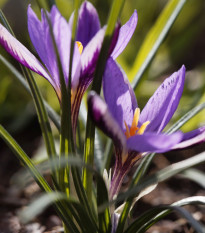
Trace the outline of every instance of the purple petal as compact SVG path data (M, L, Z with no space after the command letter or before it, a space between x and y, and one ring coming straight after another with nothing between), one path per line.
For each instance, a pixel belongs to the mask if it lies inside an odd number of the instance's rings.
M72 91L73 89L72 98L72 116L73 128L73 132L75 132L75 128L77 124L79 110L81 101L84 94L86 90L92 81L94 76L94 73L102 43L104 36L105 29L104 28L100 30L88 44L83 51L79 61L79 63L77 63L78 60L76 54L74 54L75 62L74 61L74 66L72 71L76 70L72 77Z
M140 152L154 152L161 153L166 152L170 150L183 139L183 135L181 132L177 132L170 135L162 134L151 133L153 132L150 133L145 133L141 135L137 135L130 137L127 141L127 145L128 149L133 151Z
M72 64L72 89L75 90L77 89L77 85L79 84L79 80L81 71L81 55L78 48L77 44L75 44L74 49L73 59Z
M119 34L118 40L115 48L111 55L115 60L118 57L125 48L130 40L135 30L137 24L138 18L136 9L133 14L130 18L128 22L124 25L121 28Z
M63 70L64 76L67 82L68 76L70 49L71 32L67 22L61 15L55 6L53 6L50 13L47 13L47 18L43 9L41 12L42 21L39 21L35 14L32 10L30 6L28 8L28 28L31 40L39 56L47 68L51 75L51 76L58 87L60 88L59 71L57 63L57 58L53 43L52 36L49 25L48 18L51 22L53 32L58 50L60 57L61 63Z
M161 84L154 94L149 100L143 110L140 116L140 124L141 124L146 121L150 121L150 123L147 127L146 131L153 132L155 131L160 132L162 131L172 117L177 108L183 91L185 76L185 68L183 65L182 67L179 71L174 73Z
M200 128L184 134L181 142L173 147L172 149L181 149L191 146L195 144L200 143L205 141L205 126Z
M27 13L28 19L28 29L30 37L35 49L39 56L42 61L48 70L49 71L54 83L55 83L56 88L60 89L60 85L59 82L56 59L53 47L51 43L52 43L51 38L49 42L48 43L48 37L47 39L46 33L49 32L49 27L46 19L43 18L46 18L42 16L42 22L40 21L39 20L29 5ZM43 16L43 11L42 14Z
M71 112L73 131L75 137L79 111L83 95L86 89L85 88L86 85L84 85L83 80L80 83L79 81L81 69L81 59L80 61L81 56L79 52L78 46L75 44L73 57L72 70L72 78L71 83L72 93L71 104Z
M91 92L88 97L88 110L89 112L91 117L96 125L108 136L113 139L113 140L116 146L117 145L122 149L126 148L126 139L124 134L118 124L112 116L108 109L108 107L105 103L99 96L94 93L96 92Z
M82 70L81 79L88 79L89 85L91 81L92 81L94 73L98 58L100 50L102 46L102 44L104 37L105 31L105 27L104 27L98 31L98 32L93 38L87 45L84 49L81 56L81 60Z
M64 75L66 81L67 83L68 77L69 67L70 53L71 33L70 29L67 22L62 16L56 7L57 6L53 6L50 14L53 30L54 35L56 43L60 57L61 63L63 69ZM50 37L50 34L48 34L48 37Z
M133 119L134 112L137 107L137 102L133 91L126 76L116 63L111 57L107 62L107 64L104 75L103 80L103 88L105 100L113 117L118 123L123 131L127 128L125 128L125 123L123 122L126 122L128 126L131 126Z
M6 28L4 28L0 23L0 43L6 50L9 53L19 62L26 67L30 69L35 72L44 77L55 87L55 85L53 81L48 74L44 68L34 55L24 46L8 32Z
M97 11L96 10L93 5L89 2L85 1L81 6L79 12L78 24L77 35L76 40L81 42L84 48L88 43L100 29L100 23Z

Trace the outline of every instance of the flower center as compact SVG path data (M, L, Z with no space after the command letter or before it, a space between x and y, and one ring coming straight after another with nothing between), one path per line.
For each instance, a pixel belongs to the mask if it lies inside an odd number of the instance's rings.
M126 128L125 135L127 139L135 135L142 135L144 132L146 128L150 123L150 121L147 121L142 124L141 127L137 127L139 119L140 114L140 110L141 109L137 108L135 110L133 119L131 127L129 128L126 122L124 122Z
M81 42L77 41L76 42L76 43L78 47L80 54L82 54L83 48L83 46Z

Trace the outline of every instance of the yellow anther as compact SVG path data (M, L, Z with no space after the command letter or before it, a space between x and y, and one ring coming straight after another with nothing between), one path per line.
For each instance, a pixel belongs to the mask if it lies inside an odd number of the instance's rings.
M150 123L150 121L147 121L143 123L137 132L138 135L142 135L144 132L146 128Z
M138 129L137 125L138 125L139 118L140 114L140 109L138 108L135 109L133 120L132 123L130 130L130 136L134 136L136 132Z
M139 120L140 113L140 109L138 108L136 108L134 114L132 124L130 128L128 126L126 122L124 122L126 129L125 135L127 139L131 137L132 136L136 135L140 135L143 134L147 126L149 125L150 121L147 121L142 124L140 128L138 127L137 127Z
M140 109L138 108L136 108L134 114L133 120L131 128L133 127L137 127L139 119L140 113Z
M82 54L83 48L83 46L81 42L77 41L76 42L76 43L78 47L80 54Z

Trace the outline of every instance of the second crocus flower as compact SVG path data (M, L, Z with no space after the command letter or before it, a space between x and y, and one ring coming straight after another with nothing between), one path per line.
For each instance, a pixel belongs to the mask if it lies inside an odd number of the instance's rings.
M115 164L111 182L109 189L109 195L111 200L118 194L124 177L142 156L149 152L156 152L161 153L175 149L184 148L194 144L205 140L205 127L200 128L185 134L179 131L169 135L162 132L165 127L172 117L177 108L183 91L185 76L185 68L183 65L180 70L174 73L162 83L149 100L141 112L140 112L134 92L131 87L126 76L113 59L111 58L107 61L107 66L103 80L103 87L105 102L103 101L101 97L92 92L88 98L88 105L91 116L98 127L106 134L112 138L115 148Z

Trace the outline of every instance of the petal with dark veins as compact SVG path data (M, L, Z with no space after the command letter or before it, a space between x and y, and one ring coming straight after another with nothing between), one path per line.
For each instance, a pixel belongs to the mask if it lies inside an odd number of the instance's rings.
M174 73L162 83L149 100L143 110L140 116L140 124L142 124L147 121L150 121L150 124L146 127L146 132L161 132L170 120L175 112L177 108L183 91L185 76L185 68L183 65L182 67L179 71Z
M100 29L100 23L99 19L98 14L95 8L90 2L86 1L84 2L83 2L80 8L79 13L78 24L76 40L81 42L84 48L88 43L95 35Z
M113 58L114 59L115 59L120 55L127 45L131 38L134 32L137 25L138 18L136 9L126 24L123 25L120 29L117 43L111 55Z
M125 125L125 121L128 126L131 126L133 120L134 112L137 107L137 102L135 96L135 95L124 72L119 67L115 61L111 58L107 61L107 63L103 79L103 91L105 99L106 102L113 117L118 123L122 130L124 131L126 130Z
M3 48L12 56L19 62L26 67L30 69L35 72L44 77L55 87L55 84L51 78L48 74L45 69L34 55L23 45L7 31L7 29L0 24L0 43Z

